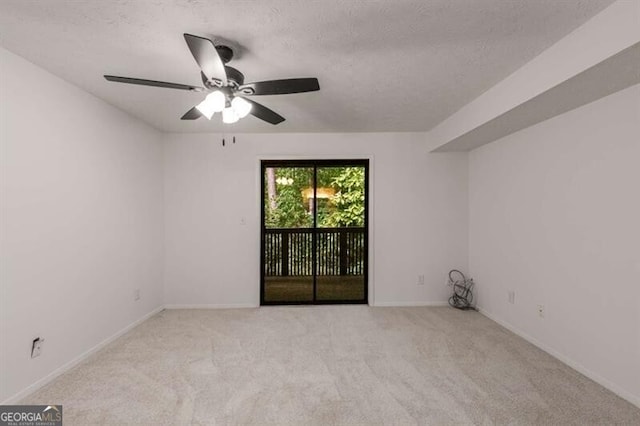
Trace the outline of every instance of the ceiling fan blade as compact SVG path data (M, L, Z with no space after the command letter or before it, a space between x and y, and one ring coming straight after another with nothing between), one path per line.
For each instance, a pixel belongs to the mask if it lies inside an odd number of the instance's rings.
M224 64L217 51L213 42L209 39L185 33L184 36L186 42L194 58L200 67L205 76L209 79L220 83L221 86L225 86L228 84Z
M251 104L252 106L250 113L256 117L271 124L276 125L286 120L281 116L272 110L250 99L242 97L245 100Z
M194 120L200 118L202 115L196 107L194 107L187 111L181 118L181 120Z
M320 89L317 78L294 78L292 79L272 80L245 84L239 87L238 91L245 95L270 95L289 94L316 91Z
M108 75L104 75L104 78L109 81L115 82L132 84L168 88L185 90L196 91L204 91L203 87L194 86L174 83L143 79L124 77Z

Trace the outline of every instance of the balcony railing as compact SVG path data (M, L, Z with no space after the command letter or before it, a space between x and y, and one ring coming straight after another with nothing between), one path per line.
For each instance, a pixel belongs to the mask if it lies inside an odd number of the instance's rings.
M313 275L313 239L314 231L316 236L317 255L317 275L364 275L365 239L365 228L349 227L343 228L318 228L314 229L306 228L266 228L265 233L265 276L306 276Z

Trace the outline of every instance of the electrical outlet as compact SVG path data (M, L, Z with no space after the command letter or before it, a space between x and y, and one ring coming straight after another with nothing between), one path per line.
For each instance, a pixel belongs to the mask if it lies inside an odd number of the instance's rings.
M420 285L424 285L425 283L425 276L423 274L419 274L421 275L418 275L418 280L417 284Z
M515 302L515 291L509 291L508 294L508 301L510 304L514 304Z
M537 306L538 316L542 318L544 318L545 314L544 307L545 306L540 304L538 305Z
M140 289L135 289L134 292L134 301L138 301L140 298Z
M33 358L37 357L41 355L44 339L37 337L37 338L33 339L32 343L31 354L31 358Z

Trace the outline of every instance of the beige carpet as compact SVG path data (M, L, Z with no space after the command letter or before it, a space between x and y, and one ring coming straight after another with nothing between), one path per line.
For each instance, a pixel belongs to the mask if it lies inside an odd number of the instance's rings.
M21 403L64 404L65 425L185 424L208 425L246 424L265 425L424 425L496 424L585 425L640 424L640 410L481 315L447 308L370 308L366 306L323 306L315 307L265 307L260 309L163 311Z

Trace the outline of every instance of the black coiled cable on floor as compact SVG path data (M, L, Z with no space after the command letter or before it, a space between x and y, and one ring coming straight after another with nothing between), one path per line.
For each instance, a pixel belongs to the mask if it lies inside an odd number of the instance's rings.
M448 300L451 307L463 310L475 310L475 307L472 305L473 301L473 294L472 289L474 285L473 279L467 279L461 271L453 269L449 273L449 278L448 285L453 287L453 294Z

